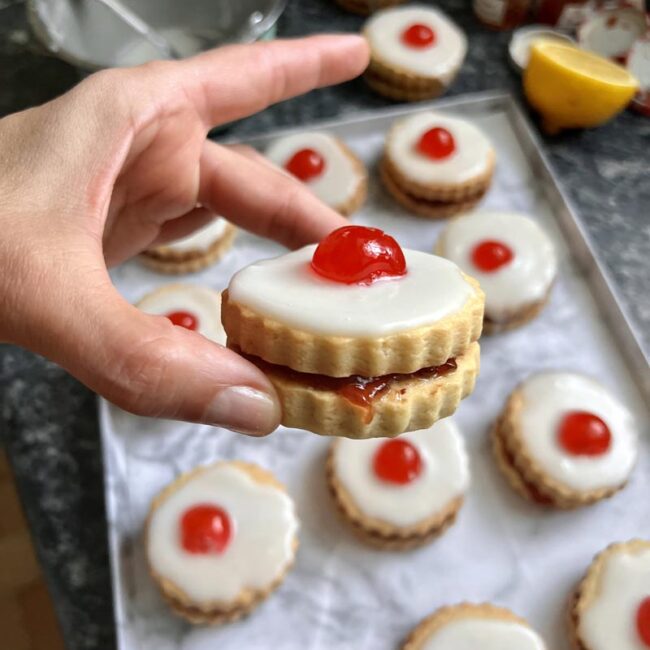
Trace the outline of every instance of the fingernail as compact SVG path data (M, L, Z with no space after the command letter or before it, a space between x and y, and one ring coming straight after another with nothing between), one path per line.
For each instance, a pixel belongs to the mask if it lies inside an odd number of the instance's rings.
M206 423L216 426L227 428L244 434L256 436L264 435L271 432L278 426L280 418L279 404L268 394L246 386L230 386L219 391L213 399L206 412L205 419Z

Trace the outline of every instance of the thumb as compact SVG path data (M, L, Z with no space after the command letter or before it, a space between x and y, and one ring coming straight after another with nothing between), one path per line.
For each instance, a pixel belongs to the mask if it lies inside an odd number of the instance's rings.
M87 293L82 308L83 314L75 313L62 328L49 326L48 331L52 333L51 345L44 342L43 354L58 362L89 387L120 407L135 414L197 422L223 427L251 435L266 435L279 425L281 413L275 390L265 375L255 366L232 351L211 341L197 333L174 325L165 317L145 314L127 302L110 285Z

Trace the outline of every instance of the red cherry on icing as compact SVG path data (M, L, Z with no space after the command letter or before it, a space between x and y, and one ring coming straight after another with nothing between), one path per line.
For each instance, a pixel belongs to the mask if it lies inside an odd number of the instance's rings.
M433 160L441 160L446 158L452 154L456 148L455 141L452 134L446 129L439 127L435 127L423 133L417 144L417 150L422 154Z
M637 611L636 621L638 633L641 640L644 645L650 648L650 595L641 602Z
M607 452L611 444L611 433L606 423L599 417L591 413L582 411L573 411L564 416L559 426L558 433L558 438L561 445L569 454L583 456L598 456Z
M396 240L379 229L353 225L342 227L333 231L317 246L312 259L311 266L316 273L331 280L346 284L369 284L382 277L396 277L406 275L407 269L403 252Z
M286 170L299 179L304 182L309 181L318 176L323 172L325 165L324 159L320 153L312 149L307 148L297 151L289 160L285 166Z
M514 258L514 254L511 248L501 242L494 240L485 240L476 245L472 252L472 261L475 267L484 272L493 272L510 263Z
M418 477L422 470L422 459L416 447L408 441L399 439L391 439L381 444L375 454L373 464L375 474L383 481L402 485L410 483Z
M182 311L170 312L166 317L173 323L173 324L193 331L197 329L198 325L198 318L194 315L188 312Z
M401 38L403 43L414 48L427 48L434 44L436 39L436 34L429 26L419 23L415 23L406 28L402 33Z
M200 554L217 553L222 553L230 541L232 533L231 521L227 513L220 507L208 504L201 504L190 508L184 512L180 522L181 534L181 542L184 549L190 553Z

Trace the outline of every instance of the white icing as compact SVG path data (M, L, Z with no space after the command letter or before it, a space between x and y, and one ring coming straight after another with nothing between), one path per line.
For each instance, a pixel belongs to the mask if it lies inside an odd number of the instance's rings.
M469 122L433 112L423 112L405 118L399 121L392 127L387 140L386 149L390 158L403 174L413 181L424 183L461 183L479 177L487 171L494 154L492 146L486 136L475 126ZM455 150L444 159L434 160L418 152L417 144L424 133L434 127L444 128L452 134L455 142Z
M585 491L609 487L617 487L626 481L635 463L637 455L637 435L632 414L602 386L590 378L576 373L554 372L544 372L530 377L521 385L523 405L520 415L521 433L525 447L545 473L564 485L574 490ZM557 441L557 429L564 416L571 411L587 411L599 417L607 424L612 436L611 446L605 454L593 457L572 455L565 451Z
M647 650L647 646L643 644L637 632L636 619L638 607L645 598L650 597L650 550L639 553L620 552L613 555L606 561L596 595L590 606L581 614L579 625L580 636L590 650Z
M438 422L428 429L404 434L399 439L408 441L416 447L423 462L421 474L409 483L402 486L388 483L378 478L373 469L373 460L376 452L386 441L382 439L355 440L349 439L340 439L335 447L334 467L337 478L363 513L397 526L413 525L441 511L453 500L464 493L469 483L469 472L468 459L463 439L456 425L449 418Z
M370 285L350 285L331 281L315 273L310 265L315 246L311 245L279 257L258 262L246 267L232 277L229 287L229 295L232 300L285 324L302 330L336 336L382 336L434 323L462 309L475 290L466 282L457 266L445 259L417 251L404 250L408 269L407 275L397 278L378 281Z
M148 558L155 572L171 581L197 603L216 601L226 602L234 599L245 588L264 589L284 572L294 555L294 540L298 527L293 504L289 496L276 487L255 481L245 472L230 465L217 465L206 470L172 493L155 511L150 522L148 537ZM186 510L198 504L213 504L222 508L228 513L234 529L230 542L221 554L195 554L186 552L179 541L179 522Z
M543 640L530 628L519 623L502 620L483 618L471 618L467 617L454 620L443 626L428 639L422 647L423 650L547 650ZM608 650L613 650L613 646Z
M283 169L297 151L308 148L315 150L323 157L325 166L321 174L307 182L306 186L319 198L328 205L335 207L342 205L352 198L357 191L362 177L347 153L342 148L338 141L328 134L313 132L304 132L284 137L274 141L264 154L274 163Z
M140 310L149 314L166 316L171 313L179 311L185 311L190 313L198 319L198 326L197 331L204 336L222 345L226 345L226 334L221 321L221 293L208 288L198 286L178 284L165 286L145 296L137 305Z
M396 67L404 69L422 77L440 79L445 84L449 83L464 59L467 51L467 40L464 34L451 20L438 10L428 7L411 6L411 7L392 8L377 12L367 21L364 31L373 52L377 52L381 60ZM402 41L402 33L415 23L423 24L434 30L435 40L431 46L419 48L409 46Z
M181 239L165 244L164 247L175 251L182 252L193 250L198 250L205 251L223 235L227 225L227 221L223 217L218 217L193 233Z
M441 240L441 253L479 281L486 297L485 310L486 316L497 323L518 310L543 298L548 291L557 273L557 260L553 244L544 231L531 218L512 213L471 213L452 220L443 232ZM486 240L496 240L508 246L514 252L514 260L493 272L482 272L472 263L472 253L477 244Z

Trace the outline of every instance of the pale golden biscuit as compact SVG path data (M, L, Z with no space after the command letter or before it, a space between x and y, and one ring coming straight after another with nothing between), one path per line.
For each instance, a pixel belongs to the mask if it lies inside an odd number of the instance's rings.
M187 594L183 588L165 576L153 566L150 552L152 523L157 514L176 493L195 480L216 468L228 466L242 472L258 484L285 493L285 488L272 474L256 465L241 461L223 461L210 466L201 467L182 475L158 494L152 502L145 526L145 542L149 571L167 605L179 616L194 624L216 625L234 621L246 615L271 594L282 582L293 563L293 557L298 546L298 538L294 535L292 543L292 556L277 577L261 588L244 587L234 598L224 601L197 602ZM219 495L208 494L203 497L208 502Z
M440 80L427 80L403 73L389 72L380 60L373 60L364 74L364 79L370 88L379 94L396 101L413 102L436 98L445 92L446 87Z
M495 155L492 150L489 154L489 158L485 170L473 176L469 179L450 182L441 182L433 180L425 184L411 179L406 171L401 170L398 164L392 159L387 149L381 163L382 170L403 193L415 200L427 201L439 203L461 203L471 201L483 196L491 184L495 166Z
M546 646L542 640L529 626L526 620L514 614L510 610L487 603L479 604L461 603L456 605L442 607L426 618L413 630L402 646L402 650L422 650L429 647L433 640L443 635L456 625L474 625L473 633L462 639L466 644L479 638L491 643L490 648L496 648L498 643L505 638L515 644L510 647L498 646L500 650L546 650ZM505 624L505 627L499 630L500 634L490 639L486 637L492 634L490 623ZM454 650L453 641L448 636L449 642L434 646L450 650ZM520 644L525 643L525 648Z
M469 395L473 390L480 366L479 345L475 342L470 345L465 353L455 358L455 368L444 374L421 378L412 373L390 381L385 389L367 405L353 402L331 385L331 377L318 376L290 371L284 367L267 364L253 357L247 357L265 372L277 391L282 409L282 425L289 427L305 429L319 434L359 438L385 437L429 427L438 420L453 414L462 399Z
M373 12L384 8L399 5L406 1L404 0L335 0L336 3L342 8L352 13L363 15L367 15Z
M632 650L647 647L648 643L642 642L637 625L637 610L641 603L650 596L650 590L646 585L639 588L644 579L640 574L641 563L646 577L650 572L650 540L635 539L629 541L612 544L599 553L594 559L572 597L568 616L569 632L575 650L602 650L616 647L619 650ZM597 639L598 647L587 640L591 637ZM613 639L604 638L603 633L612 635ZM628 566L615 566L620 562ZM650 630L648 623L644 632ZM598 611L594 611L595 606L599 606ZM612 611L615 606L618 611Z
M471 198L455 202L437 201L417 198L404 191L390 175L382 161L380 165L380 177L384 186L394 199L413 214L430 219L445 219L468 212L475 208L489 187L482 188L481 192Z
M455 424L448 419L438 422L428 429L417 431L392 440L335 440L330 447L326 467L328 485L339 512L361 540L377 548L388 550L408 550L428 543L446 531L454 522L463 503L464 495L469 483L469 463L462 436Z
M580 481L580 474L587 472L589 463L604 462L597 460L584 460L582 465L575 463L575 479L573 484L552 475L549 470L548 458L559 464L561 455L565 457L565 467L575 457L563 449L557 439L556 429L563 416L573 411L585 411L585 401L576 401L574 408L555 406L559 414L553 420L552 430L544 432L552 442L549 446L553 451L545 452L544 461L532 451L524 434L522 414L526 403L531 403L537 393L541 397L535 400L540 408L544 408L544 400L553 399L549 392L533 391L535 384L543 386L554 381L566 381L589 382L588 386L594 386L594 393L589 395L590 400L611 400L604 390L586 377L569 373L540 373L531 377L512 393L491 431L493 452L499 469L517 493L533 503L563 509L571 509L586 506L612 496L625 487L636 456L636 444L633 430L623 406L615 406L622 410L612 417L612 422L619 422L613 448L619 450L603 452L603 457L615 454L611 459L617 474L616 478L603 479L600 485L585 484L582 488L576 486ZM570 382L564 390L565 398L571 400Z
M341 140L337 139L341 148L351 161L360 179L356 190L348 200L340 204L333 206L335 210L344 216L350 216L360 208L367 198L368 184L368 174L364 164L352 150Z
M493 321L486 317L484 318L483 333L490 335L506 332L520 327L532 321L543 311L547 304L550 296L550 290L543 299L530 304L509 316L507 320L498 322Z
M146 266L160 273L177 275L197 272L206 268L219 261L230 249L236 234L236 227L228 223L225 227L224 232L206 248L191 248L183 250L178 250L167 245L160 246L143 252L139 257L140 261Z
M374 377L391 373L411 373L426 367L441 365L446 361L463 353L469 345L480 337L483 317L483 296L476 282L467 275L464 279L476 289L462 310L444 318L430 326L413 329L382 337L338 337L323 335L293 328L232 301L227 290L222 295L222 321L228 334L228 344L271 363L288 367L301 372L340 377L355 375Z

